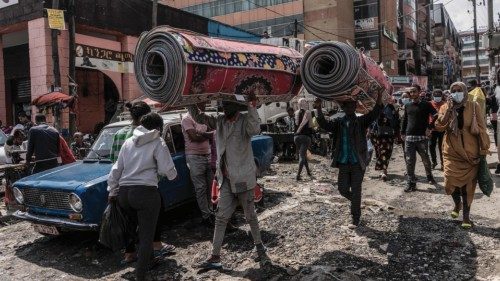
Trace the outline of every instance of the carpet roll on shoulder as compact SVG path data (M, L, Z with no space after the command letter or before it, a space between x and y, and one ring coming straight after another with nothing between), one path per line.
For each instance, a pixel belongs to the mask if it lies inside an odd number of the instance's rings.
M141 35L137 44L134 64L135 74L140 87L149 98L155 101L163 103L170 107L188 105L215 99L234 100L234 94L246 94L253 92L257 94L261 103L280 101L288 101L297 94L302 85L298 71L302 55L293 49L254 43L212 38L185 30L174 29L166 26L161 26Z
M301 65L301 74L303 85L308 92L322 99L332 101L358 100L358 112L364 113L372 109L379 94L385 95L387 99L391 93L392 88L383 70L370 58L361 53L353 47L347 44L340 42L325 42L317 45L308 50L303 59Z

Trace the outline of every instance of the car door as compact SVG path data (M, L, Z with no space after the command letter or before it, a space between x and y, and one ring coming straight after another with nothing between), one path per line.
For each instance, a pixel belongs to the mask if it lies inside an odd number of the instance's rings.
M189 170L186 163L186 159L184 151L184 139L180 123L169 124L164 127L164 139L169 149L177 171L178 175L177 179L171 181L166 178L162 178L159 183L159 189L164 201L164 205L166 209L170 209L182 203L194 198L194 189L192 188L189 174Z

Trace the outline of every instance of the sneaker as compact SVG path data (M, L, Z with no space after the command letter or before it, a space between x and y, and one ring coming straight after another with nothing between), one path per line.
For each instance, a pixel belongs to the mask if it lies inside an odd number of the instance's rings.
M405 187L404 192L411 192L416 191L416 182L408 182L406 188Z
M429 184L435 185L436 183L436 182L433 176L431 175L427 175L427 180Z
M197 266L197 268L202 269L208 270L217 269L222 269L222 266L220 256L218 256L212 255L211 257Z
M254 259L256 262L263 261L267 260L268 259L267 254L267 248L261 243L256 245L255 246L255 255Z

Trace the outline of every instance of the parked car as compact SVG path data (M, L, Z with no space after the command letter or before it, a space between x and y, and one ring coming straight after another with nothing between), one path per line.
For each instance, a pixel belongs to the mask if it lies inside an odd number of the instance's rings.
M120 129L130 124L130 121L121 121L106 126L99 135L86 159L29 176L14 183L13 190L16 200L25 207L25 211L17 211L14 215L18 218L32 222L36 231L45 234L56 235L63 231L73 230L92 231L98 231L102 215L107 204L107 184L108 174L112 166L109 156L114 134ZM164 208L168 210L195 199L195 194L190 179L184 151L184 140L180 123L183 113L176 112L162 115L165 124L163 132L163 136L169 148L178 173L178 178L172 182L165 178L159 181L159 190L163 198ZM256 163L260 172L269 169L273 156L273 145L271 137L261 136L255 136L252 140L252 146Z

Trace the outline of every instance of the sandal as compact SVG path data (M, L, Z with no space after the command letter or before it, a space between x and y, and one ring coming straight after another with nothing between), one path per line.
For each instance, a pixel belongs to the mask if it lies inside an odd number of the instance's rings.
M154 250L153 252L153 256L154 258L163 257L170 254L174 253L176 248L175 246L168 244L164 244L162 248L158 250Z
M455 219L459 217L459 212L455 211L452 211L450 214L450 216L454 219Z
M467 230L472 228L473 226L472 222L467 223L463 222L461 225L462 229L463 229Z

